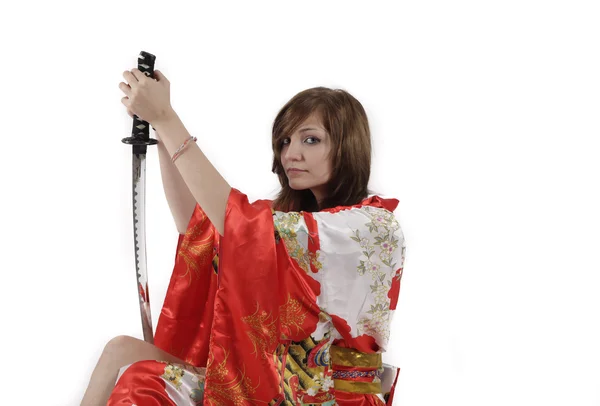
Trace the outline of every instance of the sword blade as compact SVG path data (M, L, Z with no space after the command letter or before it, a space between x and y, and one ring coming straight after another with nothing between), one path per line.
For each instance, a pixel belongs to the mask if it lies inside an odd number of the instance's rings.
M134 247L136 267L136 275L140 310L144 341L153 344L153 330L149 299L148 283L145 219L145 192L146 154L132 154L132 164L133 176L132 180L133 192L133 215L134 237Z

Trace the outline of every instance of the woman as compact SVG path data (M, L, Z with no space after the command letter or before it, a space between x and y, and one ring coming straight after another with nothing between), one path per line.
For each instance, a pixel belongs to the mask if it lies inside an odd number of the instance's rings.
M280 110L273 124L273 172L278 175L282 188L276 199L249 203L247 197L227 183L205 157L170 106L169 81L157 70L153 81L136 69L123 74L130 84L120 83L127 111L151 123L158 133L162 176L167 198L180 234L173 274L157 327L154 346L132 337L117 337L107 345L95 369L82 404L137 405L174 404L244 405L265 404L379 405L390 404L399 370L382 364L381 355L388 343L391 317L397 303L406 247L401 229L393 214L399 200L368 196L371 147L368 119L362 105L347 92L320 87L299 92Z

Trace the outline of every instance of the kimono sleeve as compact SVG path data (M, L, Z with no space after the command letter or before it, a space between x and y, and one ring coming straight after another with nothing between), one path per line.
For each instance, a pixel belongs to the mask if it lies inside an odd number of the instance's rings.
M154 342L156 346L178 357L195 366L206 366L209 347L209 341L214 314L214 301L217 285L219 234L197 203L184 236L180 234L178 239L174 267L155 333Z
M277 271L277 259L272 210L266 200L249 203L246 195L232 188L227 204L224 231L220 245L219 284L215 300L211 342L205 382L205 405L249 405L264 404L281 397L280 380L275 360L275 354L280 336L279 306L281 289Z

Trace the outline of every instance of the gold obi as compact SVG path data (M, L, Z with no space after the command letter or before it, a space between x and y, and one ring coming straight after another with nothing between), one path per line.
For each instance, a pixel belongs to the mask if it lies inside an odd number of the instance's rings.
M382 368L382 358L381 353L363 353L351 348L345 348L332 345L330 349L330 355L333 372L334 388L341 391L365 394L382 394L382 389L380 375Z

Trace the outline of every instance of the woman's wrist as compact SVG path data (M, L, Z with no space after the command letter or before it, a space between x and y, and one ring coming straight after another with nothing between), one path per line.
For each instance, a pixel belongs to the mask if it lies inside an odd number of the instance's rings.
M179 118L176 112L171 108L165 112L159 119L152 121L151 125L155 132L163 134L165 133L165 130L172 126Z

